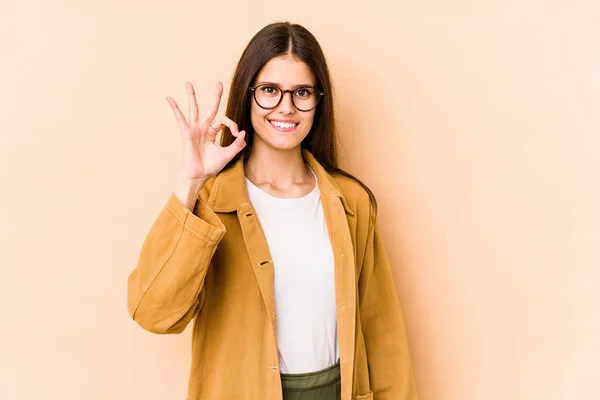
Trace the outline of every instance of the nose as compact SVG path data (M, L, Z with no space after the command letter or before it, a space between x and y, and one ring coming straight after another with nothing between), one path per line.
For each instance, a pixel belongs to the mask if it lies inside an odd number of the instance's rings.
M295 111L295 107L292 100L293 93L291 92L283 92L282 94L282 98L281 102L278 107L280 112L284 114L290 114L294 112ZM289 93L289 97L287 96Z

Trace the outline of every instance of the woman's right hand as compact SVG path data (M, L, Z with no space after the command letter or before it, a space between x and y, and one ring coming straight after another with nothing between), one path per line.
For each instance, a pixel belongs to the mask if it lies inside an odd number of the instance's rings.
M194 203L198 192L207 180L222 170L228 162L234 158L245 146L245 131L239 132L237 124L226 116L216 118L223 90L222 82L217 83L214 102L202 119L199 119L198 107L194 87L190 82L186 82L186 87L189 97L189 120L187 120L172 97L166 97L171 107L177 120L182 138L183 146L183 166L179 179L179 183L175 193L185 205L190 205L190 201ZM225 126L229 128L232 134L236 139L229 146L221 147L216 142L217 133Z
M181 133L183 144L183 165L182 176L192 181L200 180L205 181L220 172L231 159L245 147L245 131L239 132L237 124L226 116L216 118L223 90L221 82L217 83L214 102L201 120L199 118L198 107L194 87L190 82L186 82L186 87L189 97L189 122L185 117L172 97L166 97L176 117ZM216 143L216 135L224 126L228 127L236 139L230 146L222 147Z

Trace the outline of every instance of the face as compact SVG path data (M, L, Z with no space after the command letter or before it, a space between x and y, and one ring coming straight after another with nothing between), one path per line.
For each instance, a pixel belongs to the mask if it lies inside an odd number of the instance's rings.
M278 106L273 109L264 109L259 106L253 96L251 96L251 120L255 133L253 146L265 146L278 150L290 150L298 147L310 131L313 123L316 108L309 111L299 111L292 102L292 93L285 93ZM309 67L303 62L289 55L272 59L264 65L253 84L254 87L266 83L270 85L255 89L264 91L259 96L272 96L273 86L278 87L282 90L294 90L298 88L315 86L315 78ZM299 91L295 101L302 109L302 98L307 95L307 91Z

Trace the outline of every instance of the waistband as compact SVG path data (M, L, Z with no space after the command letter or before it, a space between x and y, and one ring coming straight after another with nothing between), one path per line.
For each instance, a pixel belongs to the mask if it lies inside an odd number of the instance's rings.
M330 385L339 381L341 376L340 369L340 362L338 361L337 363L322 370L312 372L297 374L281 374L281 378L282 388L285 390L299 390L316 388Z

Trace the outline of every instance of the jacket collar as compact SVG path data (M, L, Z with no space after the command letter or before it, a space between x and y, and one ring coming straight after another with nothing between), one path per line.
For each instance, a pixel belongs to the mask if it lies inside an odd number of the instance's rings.
M208 205L213 211L222 213L233 212L245 204L250 203L246 187L244 163L244 155L242 154L234 165L217 175L208 201ZM305 162L311 167L318 179L319 189L322 196L331 199L340 198L347 214L354 215L354 213L350 208L342 192L332 176L328 173L308 150L303 149L302 152Z

